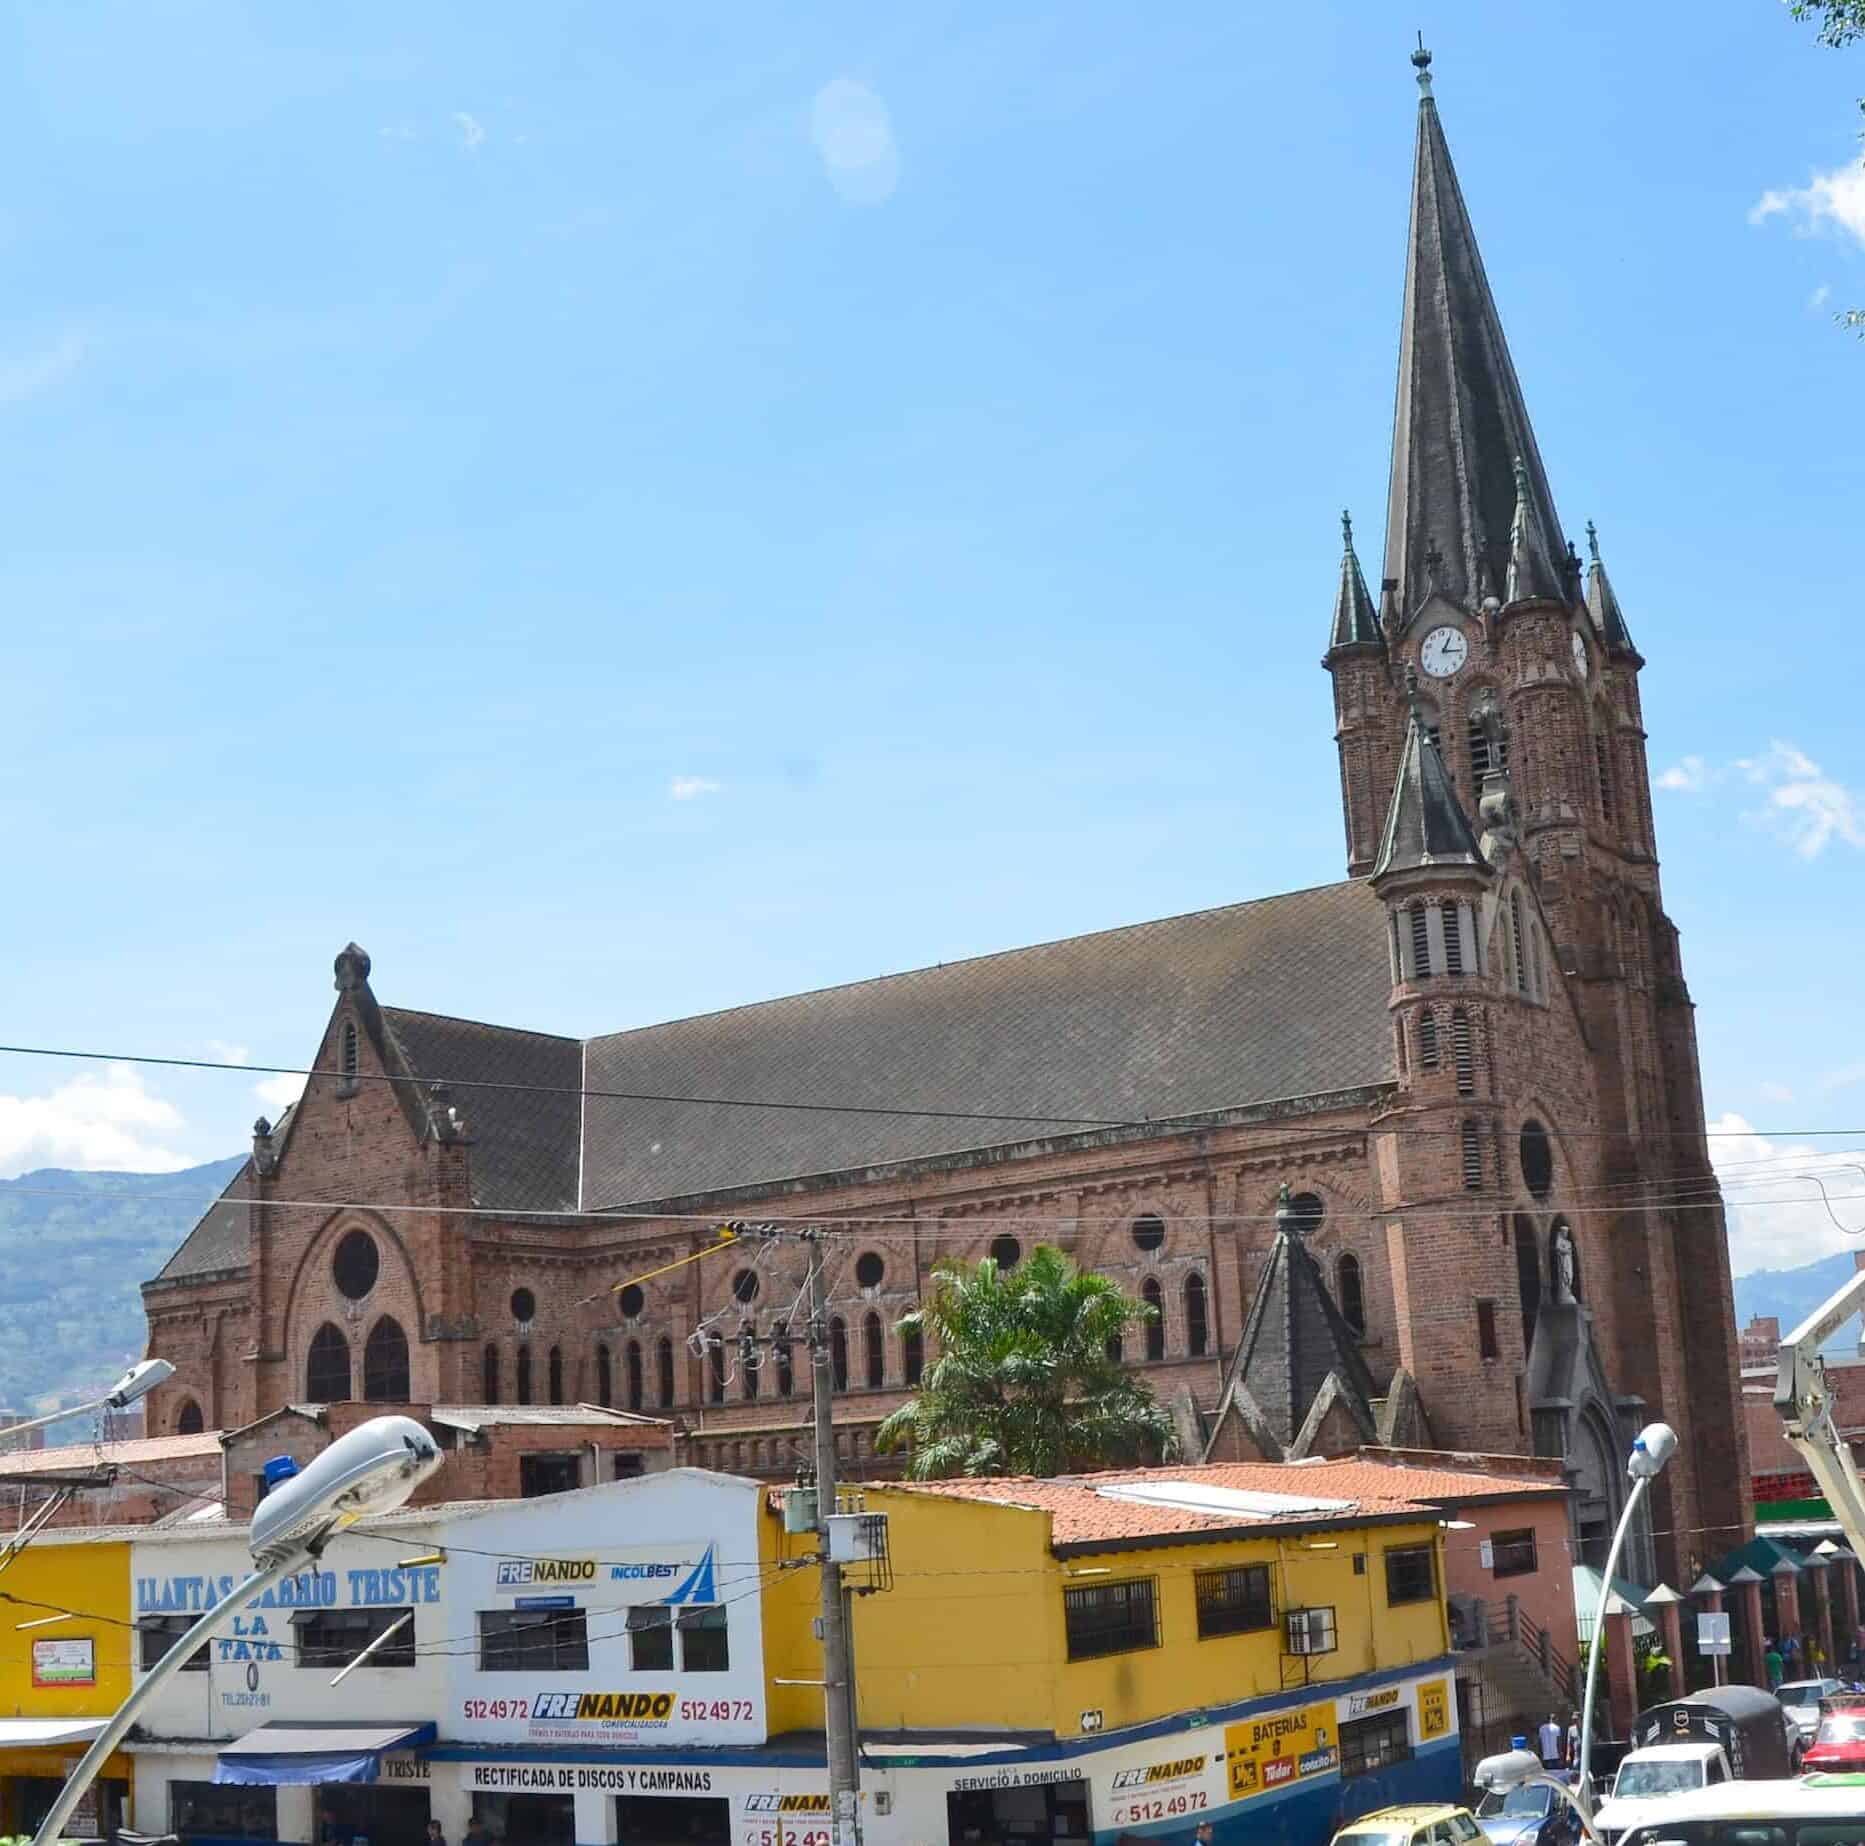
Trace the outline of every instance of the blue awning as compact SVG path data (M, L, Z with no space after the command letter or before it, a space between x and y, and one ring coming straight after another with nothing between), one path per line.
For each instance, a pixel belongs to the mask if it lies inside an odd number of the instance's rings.
M434 1722L392 1722L373 1725L298 1723L279 1722L260 1726L221 1749L213 1778L217 1783L244 1785L321 1784L378 1780L383 1753L415 1749L434 1743L438 1734Z

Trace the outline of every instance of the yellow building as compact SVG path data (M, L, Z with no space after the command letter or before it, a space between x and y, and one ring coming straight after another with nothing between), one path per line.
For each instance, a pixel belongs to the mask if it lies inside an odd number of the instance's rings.
M0 1833L30 1833L35 1829L70 1770L130 1690L130 1663L137 1636L130 1613L130 1535L120 1530L74 1529L41 1533L0 1568L0 1618L6 1638L0 1645ZM130 1760L118 1752L107 1761L92 1802L80 1809L69 1830L75 1835L104 1835L115 1825L129 1825Z
M943 1749L991 1768L951 1779L943 1838L986 1841L1033 1829L1046 1838L1184 1833L1201 1818L1237 1839L1323 1837L1335 1819L1396 1800L1455 1797L1461 1778L1437 1505L1420 1492L1416 1471L1352 1461L1292 1466L1245 1464L1160 1469L1050 1480L969 1480L860 1489L860 1510L888 1515L888 1568L854 1571L853 1628L865 1761L926 1767ZM813 1628L815 1572L773 1570L764 1615L773 1732L820 1728L822 1694L808 1683L822 1674ZM813 1536L785 1536L777 1510L766 1520L769 1563L813 1553ZM861 1594L864 1573L887 1586Z

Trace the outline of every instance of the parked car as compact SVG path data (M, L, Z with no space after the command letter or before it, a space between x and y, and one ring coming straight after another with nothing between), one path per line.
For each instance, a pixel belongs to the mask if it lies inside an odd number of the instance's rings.
M1334 1835L1332 1846L1480 1846L1486 1835L1468 1808L1436 1804L1415 1804L1389 1807L1371 1812L1350 1823Z
M1865 1772L1865 1695L1852 1691L1844 1691L1828 1697L1822 1702L1816 1736L1803 1755L1803 1767L1810 1772L1851 1773Z
M1476 1819L1493 1846L1568 1846L1578 1838L1579 1824L1573 1808L1545 1786L1524 1786L1506 1790L1494 1790L1484 1795L1475 1812Z
M1803 1744L1811 1744L1818 1729L1821 1701L1832 1695L1845 1690L1843 1683L1835 1678L1824 1677L1782 1683L1776 1690L1776 1696L1799 1730Z

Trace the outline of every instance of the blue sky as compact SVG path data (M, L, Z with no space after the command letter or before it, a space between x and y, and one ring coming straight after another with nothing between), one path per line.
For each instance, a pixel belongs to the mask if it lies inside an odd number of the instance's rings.
M1415 98L1407 56L1416 22L1435 48L1438 98L1566 526L1595 518L1646 672L1665 882L1698 1005L1710 1114L1771 1130L1865 1127L1856 908L1865 892L1858 432L1865 424L1865 350L1828 317L1865 296L1865 192L1857 179L1865 52L1828 53L1769 0L1659 8L1303 7L566 5L265 8L136 3L14 8L0 27L0 585L10 1041L302 1060L330 1004L330 956L352 935L370 948L384 999L579 1034L1333 879L1343 864L1323 641L1344 504L1378 570ZM0 1059L0 1167L160 1164L236 1151L256 1107L251 1076L114 1075ZM1739 1265L1818 1254L1824 1218L1786 1204L1747 1220ZM1774 1131L1724 1153L1800 1170L1805 1142Z

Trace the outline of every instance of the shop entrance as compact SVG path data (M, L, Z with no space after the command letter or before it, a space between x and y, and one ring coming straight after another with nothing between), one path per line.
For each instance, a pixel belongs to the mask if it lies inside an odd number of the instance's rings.
M621 1846L732 1846L730 1801L721 1797L621 1796L616 1798L618 1836Z
M1006 1846L1012 1842L1053 1842L1055 1846L1086 1846L1090 1838L1087 1782L1084 1778L1039 1785L955 1791L947 1796L949 1846Z
M472 1817L496 1846L575 1846L574 1800L570 1794L475 1792L472 1797Z
M128 1811L128 1783L115 1778L98 1778L66 1828L71 1837L107 1837L123 1825ZM8 1811L9 1832L34 1835L64 1787L65 1777L22 1775L7 1779L8 1798L0 1806Z
M314 1805L315 1839L323 1846L423 1846L430 1809L429 1794L425 1788L391 1787L360 1783L319 1784Z

